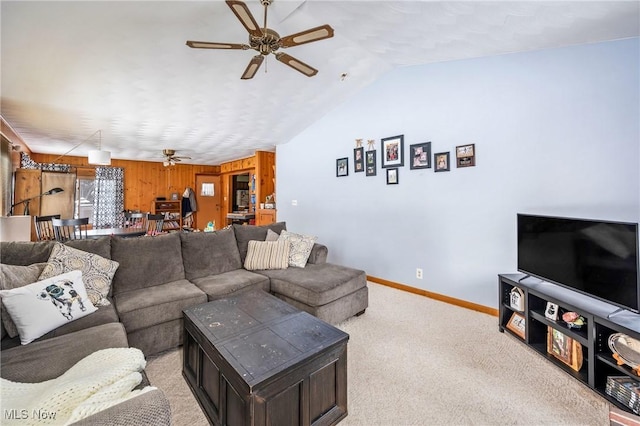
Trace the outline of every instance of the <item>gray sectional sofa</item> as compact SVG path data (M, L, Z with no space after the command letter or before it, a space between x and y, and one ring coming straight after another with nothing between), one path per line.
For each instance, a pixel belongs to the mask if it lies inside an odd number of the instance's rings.
M68 242L69 246L116 261L120 264L112 280L110 294L111 305L98 307L98 311L56 329L27 345L20 345L19 338L9 338L2 326L1 377L17 382L39 382L57 377L86 355L100 349L114 347L137 347L147 356L179 346L182 342L182 312L185 308L229 295L234 292L257 288L271 293L298 308L334 324L364 312L368 305L368 291L364 271L325 262L329 251L325 245L314 244L305 268L290 267L286 269L249 271L243 268L249 240L264 241L269 228L278 234L287 228L284 222L263 226L239 225L212 233L174 233L153 237L130 238L106 237L95 240L80 240ZM119 405L86 419L99 423L108 419L105 424L118 424L120 420L153 411L158 413L158 424L169 424L169 406L160 390L143 394L122 405L126 412L118 413ZM2 242L0 246L0 260L5 272L15 265L36 267L49 259L55 242ZM144 410L139 410L136 403L138 399L147 406ZM4 289L8 283L0 283Z

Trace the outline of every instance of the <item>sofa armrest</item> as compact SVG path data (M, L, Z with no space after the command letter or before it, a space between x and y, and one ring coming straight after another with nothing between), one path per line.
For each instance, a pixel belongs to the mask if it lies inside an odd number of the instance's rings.
M312 264L322 264L326 263L328 252L328 248L324 245L318 243L314 243L314 245L307 261L307 263Z
M149 391L99 412L72 424L75 426L123 426L138 425L171 426L171 412L169 403L164 393L158 389L154 389Z

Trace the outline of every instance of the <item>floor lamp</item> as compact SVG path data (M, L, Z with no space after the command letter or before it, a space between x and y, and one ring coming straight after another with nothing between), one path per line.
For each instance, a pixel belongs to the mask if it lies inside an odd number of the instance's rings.
M61 188L57 187L38 195L21 201L12 205L10 209L9 216L13 214L14 207L21 204L25 204L24 211L23 215L28 216L30 215L29 210L29 204L32 200L48 195L59 193L65 191Z

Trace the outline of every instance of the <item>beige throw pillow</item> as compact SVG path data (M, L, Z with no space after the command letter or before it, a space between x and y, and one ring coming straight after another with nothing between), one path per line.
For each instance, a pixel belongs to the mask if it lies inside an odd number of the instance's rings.
M318 237L298 234L283 230L279 237L279 242L281 239L290 243L289 266L304 268L306 264L312 249Z
M67 272L74 270L81 270L85 287L89 298L95 306L106 306L111 304L107 298L113 277L119 265L118 262L108 259L98 255L73 248L60 243L56 243L52 251L47 265L38 279L41 280L46 279Z
M290 244L286 241L260 241L252 240L248 242L248 250L244 265L245 269L251 270L286 269L289 264Z

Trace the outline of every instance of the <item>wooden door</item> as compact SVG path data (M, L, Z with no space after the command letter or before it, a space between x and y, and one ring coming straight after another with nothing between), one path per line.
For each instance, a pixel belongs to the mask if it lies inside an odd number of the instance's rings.
M196 188L195 188L197 208L196 217L193 227L202 230L206 227L209 222L215 222L215 229L220 229L226 225L226 214L223 214L223 210L221 204L221 196L222 192L221 179L219 175L196 174Z

